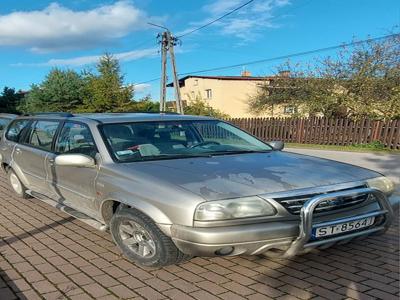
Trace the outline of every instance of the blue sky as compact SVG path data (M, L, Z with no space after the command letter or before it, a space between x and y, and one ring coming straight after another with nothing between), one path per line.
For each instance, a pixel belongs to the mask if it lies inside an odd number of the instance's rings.
M1 0L0 5L0 88L6 86L27 90L32 83L40 83L52 67L69 68L79 71L92 68L98 56L108 51L120 59L126 83L136 84L160 76L160 59L155 37L159 30L147 25L148 21L166 25L174 33L179 34L203 24L248 1L246 0L177 0L171 1L159 0L121 1L73 0L69 1L21 0ZM215 24L195 33L182 38L182 45L177 47L178 72L183 73L210 68L316 49L351 41L354 36L360 39L388 34L389 30L400 24L400 0L256 0L245 8ZM240 67L207 74L212 75L239 75L242 68L247 68L255 75L271 75L282 60L267 63ZM156 101L159 96L159 81L137 86L137 97L150 93ZM305 62L313 57L301 57Z

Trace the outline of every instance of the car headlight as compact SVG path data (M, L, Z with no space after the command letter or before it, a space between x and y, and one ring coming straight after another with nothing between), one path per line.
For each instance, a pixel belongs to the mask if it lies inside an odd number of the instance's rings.
M389 179L386 177L382 176L380 177L379 177L367 180L367 183L369 187L377 189L381 191L386 194L391 194L394 190L394 183Z
M198 206L195 213L194 217L196 221L213 221L233 219L242 218L262 216L271 216L276 214L276 210L271 204L264 200L258 197L244 197L246 198L231 199L227 200L213 201L203 203Z

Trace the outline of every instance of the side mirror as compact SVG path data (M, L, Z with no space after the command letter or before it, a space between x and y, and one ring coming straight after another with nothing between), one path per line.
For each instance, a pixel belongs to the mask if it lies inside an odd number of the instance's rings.
M81 168L92 168L96 166L95 160L91 157L85 155L79 154L61 154L63 155L58 155L55 159L55 165L60 166L80 167Z
M280 141L272 141L267 143L274 149L275 150L276 150L280 151L284 149L284 142Z

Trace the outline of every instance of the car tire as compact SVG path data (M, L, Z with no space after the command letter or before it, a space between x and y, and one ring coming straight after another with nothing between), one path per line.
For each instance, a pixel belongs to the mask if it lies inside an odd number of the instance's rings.
M8 172L8 177L10 185L14 193L19 197L23 199L29 199L30 197L30 195L26 193L27 189L16 174L12 169L9 169Z
M114 241L126 257L131 260L142 266L151 267L159 267L174 264L178 264L190 259L190 256L183 253L176 247L171 238L165 235L159 228L151 218L139 211L121 204L117 209L110 222L110 230Z

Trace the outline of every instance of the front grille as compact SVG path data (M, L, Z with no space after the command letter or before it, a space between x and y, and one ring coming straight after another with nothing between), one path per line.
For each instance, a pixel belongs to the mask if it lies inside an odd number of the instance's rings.
M320 213L335 210L341 209L353 206L360 204L364 202L369 198L369 194L368 193L355 196L345 196L321 202L314 210L315 213ZM311 198L323 193L318 193L314 194L311 194L291 197L273 198L282 205L292 214L299 214L305 202ZM343 189L330 192L343 191L353 189L361 188L365 188L367 186L363 185L361 186L354 187L347 189Z

